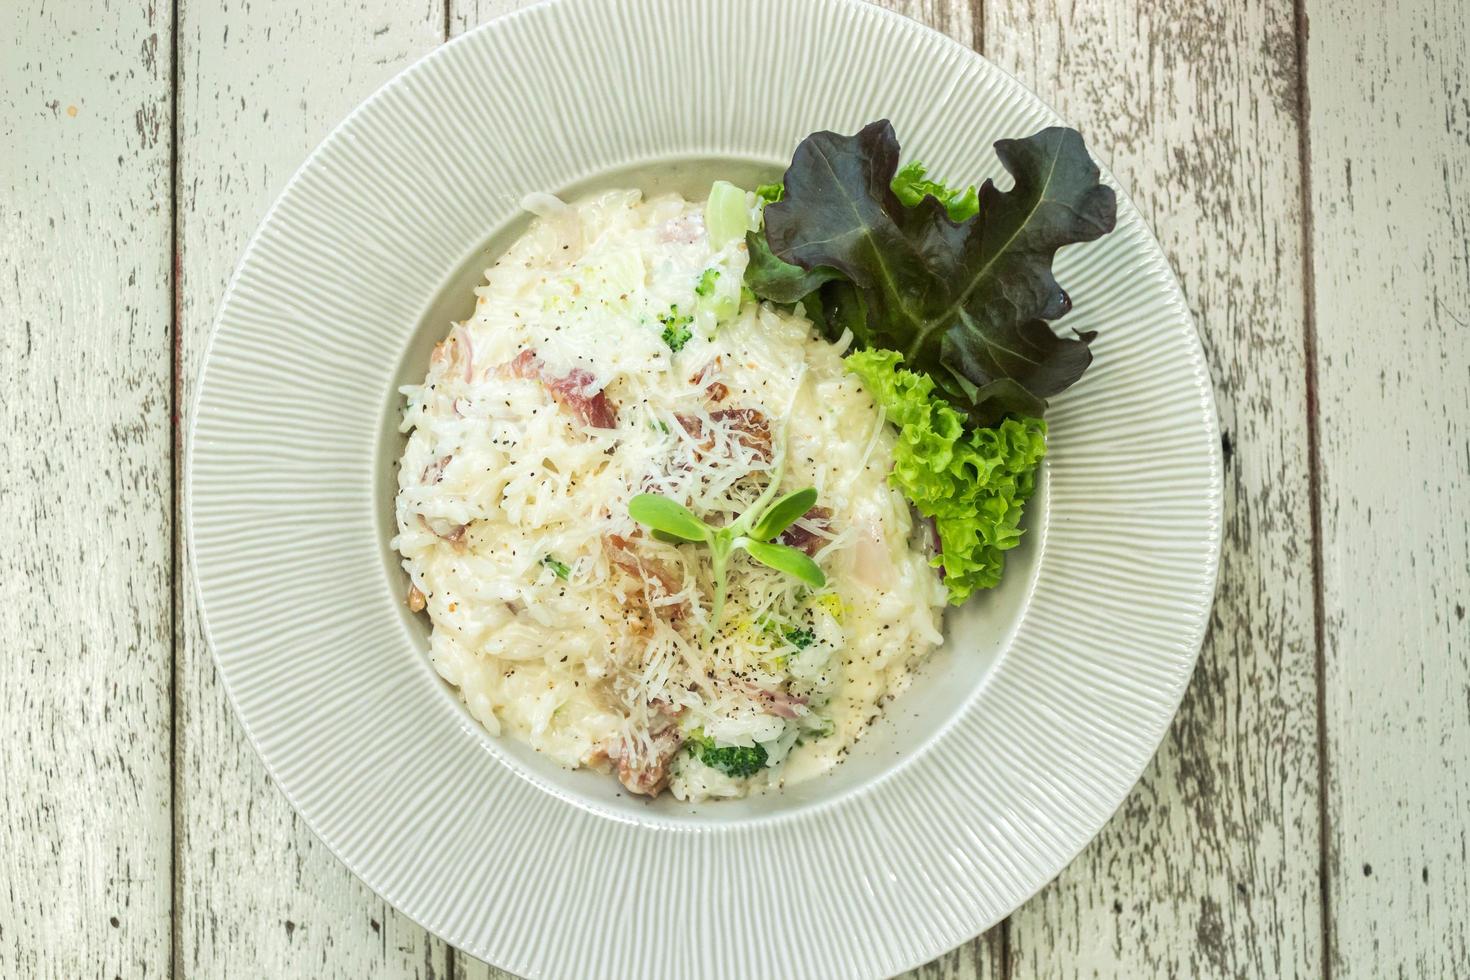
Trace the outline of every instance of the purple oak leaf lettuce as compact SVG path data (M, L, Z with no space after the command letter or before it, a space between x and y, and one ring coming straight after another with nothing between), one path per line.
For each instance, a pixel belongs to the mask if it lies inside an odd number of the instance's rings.
M891 125L883 119L850 136L821 131L802 140L786 173L780 199L766 205L763 230L748 236L751 258L746 283L758 296L787 304L801 300L814 320L830 337L851 329L859 347L898 351L909 370L924 372L974 426L992 425L1007 416L1040 417L1049 397L1072 385L1090 364L1092 333L1060 336L1048 322L1064 315L1072 304L1050 268L1056 251L1065 245L1094 240L1114 228L1115 193L1099 182L1099 172L1075 130L1051 127L1025 139L998 141L995 152L1015 183L1006 192L986 180L972 202L909 168L900 176L899 145Z

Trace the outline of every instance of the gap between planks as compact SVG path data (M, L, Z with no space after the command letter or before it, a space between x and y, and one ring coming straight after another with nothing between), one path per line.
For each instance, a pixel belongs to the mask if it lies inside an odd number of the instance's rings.
M170 574L170 669L168 687L169 713L169 769L170 846L169 975L177 980L183 976L181 921L182 885L179 872L180 808L178 804L178 702L180 633L181 581L179 529L181 474L184 463L180 397L182 381L181 319L182 297L179 210L179 0L170 0L169 93L170 169L169 173L170 241L170 315L169 334L170 380L169 409L171 437L169 530Z
M1297 75L1298 150L1299 154L1303 307L1303 343L1305 378L1309 521L1311 540L1310 552L1317 738L1317 774L1319 854L1320 949L1323 980L1333 980L1330 850L1329 771L1326 695L1325 601L1323 588L1321 446L1318 390L1314 232L1311 177L1310 94L1307 82L1308 62L1308 17L1305 0L1293 0Z

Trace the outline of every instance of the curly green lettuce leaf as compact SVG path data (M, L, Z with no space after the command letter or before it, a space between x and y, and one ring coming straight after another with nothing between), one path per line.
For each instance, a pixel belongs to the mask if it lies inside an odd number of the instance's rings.
M935 197L943 204L951 220L959 222L969 219L979 212L978 189L973 185L961 190L951 188L941 182L926 177L927 169L920 161L912 161L899 169L891 183L894 193L905 206L916 207L926 195Z
M849 355L844 361L899 430L890 480L924 516L933 520L940 542L940 552L930 563L942 569L950 603L960 604L976 590L997 586L1004 572L1004 553L1019 544L1023 533L1019 527L1025 504L1034 493L1039 465L1045 453L1046 423L1038 418L1008 418L993 427L972 427L937 391L929 376L904 369L904 355L890 350L864 350Z
M927 176L927 167L919 161L913 161L900 168L895 175L891 185L894 192L906 206L915 206L926 194L937 197L944 204L952 220L962 221L976 214L979 206L977 189L974 185L961 189L955 189ZM754 193L765 205L781 201L785 191L784 185L781 181L757 186Z
M831 338L850 328L859 346L900 351L910 369L931 375L939 391L976 426L989 426L1007 416L1040 415L1048 398L1074 383L1089 365L1091 334L1057 335L1048 322L1068 313L1072 303L1052 274L1052 260L1061 246L1096 239L1115 226L1115 199L1075 130L1050 127L1026 139L997 141L996 153L1015 184L1004 193L988 180L976 191L974 213L967 198L924 178L919 168L900 179L898 141L885 119L850 137L828 132L813 133L799 144L784 178L782 198L764 208L765 254L754 255L746 284L760 297L786 303L803 287L816 293L801 298L807 309L822 311L813 321ZM840 318L826 312L834 304L844 311ZM968 216L956 221L949 207Z

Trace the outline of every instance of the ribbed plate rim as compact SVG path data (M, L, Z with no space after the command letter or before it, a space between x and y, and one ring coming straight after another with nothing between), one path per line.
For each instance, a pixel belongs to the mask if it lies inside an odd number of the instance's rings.
M216 648L205 597L207 575L200 565L196 546L194 480L201 403L208 388L210 368L218 339L265 232L290 204L303 178L313 171L358 118L381 105L385 96L404 87L406 81L441 59L453 58L480 34L497 29L502 23L531 17L548 8L572 6L577 0L542 0L479 27L435 49L387 81L336 125L298 168L256 227L231 277L210 330L191 406L184 474L184 505L185 553L194 577L200 621L230 704L272 780L315 835L358 877L406 916L450 942L483 959L489 951L471 938L446 935L433 923L429 909L407 909L392 898L393 885L344 856L338 843L324 833L290 787L280 780L276 765L261 749L258 734L239 706L238 696ZM1190 357L1199 399L1199 421L1208 443L1216 448L1205 461L1209 471L1209 495L1201 504L1211 538L1202 555L1210 597L1218 581L1223 502L1223 472L1214 395L1198 336L1178 280L1142 216L1104 164L1105 177L1119 192L1121 205L1141 227L1153 259L1151 272L1165 278L1172 314L1187 325L1194 342ZM807 0L815 7L864 7L874 17L903 22L906 29L928 35L978 61L1014 91L1060 122L1059 114L1012 75L957 42L886 9L851 0ZM1143 725L1143 734L1156 750L1184 694L1206 631L1210 602L1204 602L1188 642L1194 652L1187 667L1159 705L1163 722ZM1101 829L1129 792L1126 787L1096 819L1089 833L1068 853L1055 854L1048 873L1011 904L1012 910L1037 893L1077 855ZM926 948L903 962L900 971L921 965L950 947ZM1153 753L1129 768L1134 784ZM1003 915L974 925L971 938L998 922ZM1106 153L1093 146L1094 155L1101 159Z

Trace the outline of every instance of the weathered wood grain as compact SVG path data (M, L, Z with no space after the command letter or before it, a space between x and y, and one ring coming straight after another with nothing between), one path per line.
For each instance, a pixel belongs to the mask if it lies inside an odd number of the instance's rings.
M1470 41L1465 4L1451 0L1400 2L1387 14L1372 7L1310 1L1307 63L1320 498L1330 937L1334 978L1470 976L1470 476Z
M1184 709L1154 767L1097 843L998 933L916 971L916 976L1451 976L1470 972L1467 841L1470 776L1470 321L1470 38L1457 3L1408 0L1392 14L1308 0L1309 168L1300 171L1296 19L1283 2L884 0L885 4L984 50L1076 121L1134 194L1180 271L1210 354L1227 440L1227 547L1212 635ZM0 411L7 478L0 486L4 657L0 680L0 976L507 976L441 945L374 897L312 837L273 788L227 707L199 630L191 582L174 542L169 446L171 277L169 4L11 4L0 11L0 248ZM179 0L179 407L186 410L213 310L249 233L306 151L371 89L443 38L525 4L522 0L225 3ZM1307 390L1309 367L1317 379L1326 801L1318 799ZM1321 947L1318 804L1326 806L1329 951ZM1312 208L1310 279L1303 281L1302 179ZM1316 351L1302 342L1309 294ZM170 628L178 672L170 705Z
M171 558L170 382L170 10L168 5L116 4L96 10L72 3L0 5L0 462L0 638L0 977L161 976L169 970Z
M1180 276L1208 352L1226 443L1226 518L1222 573L1208 641L1179 717L1149 771L1106 830L1060 878L1010 920L1010 975L1017 977L1306 977L1321 973L1317 750L1302 248L1295 24L1290 0L1203 4L1187 0L1035 0L1022 4L990 0L984 5L985 53L1036 89L1078 127L1128 187Z
M247 3L182 0L179 21L179 246L181 254L180 405L189 408L203 348L220 296L249 236L288 178L327 131L382 82L443 40L444 10L438 0L314 0L310 3ZM448 971L448 949L372 894L308 831L270 781L226 702L198 622L193 585L181 555L177 706L178 970L180 977L443 977Z
M968 0L868 0L876 5L887 8L910 18L952 38L961 43L978 51L981 47L982 12L979 3Z
M537 0L447 0L449 15L448 19L450 40L495 18L533 5Z

